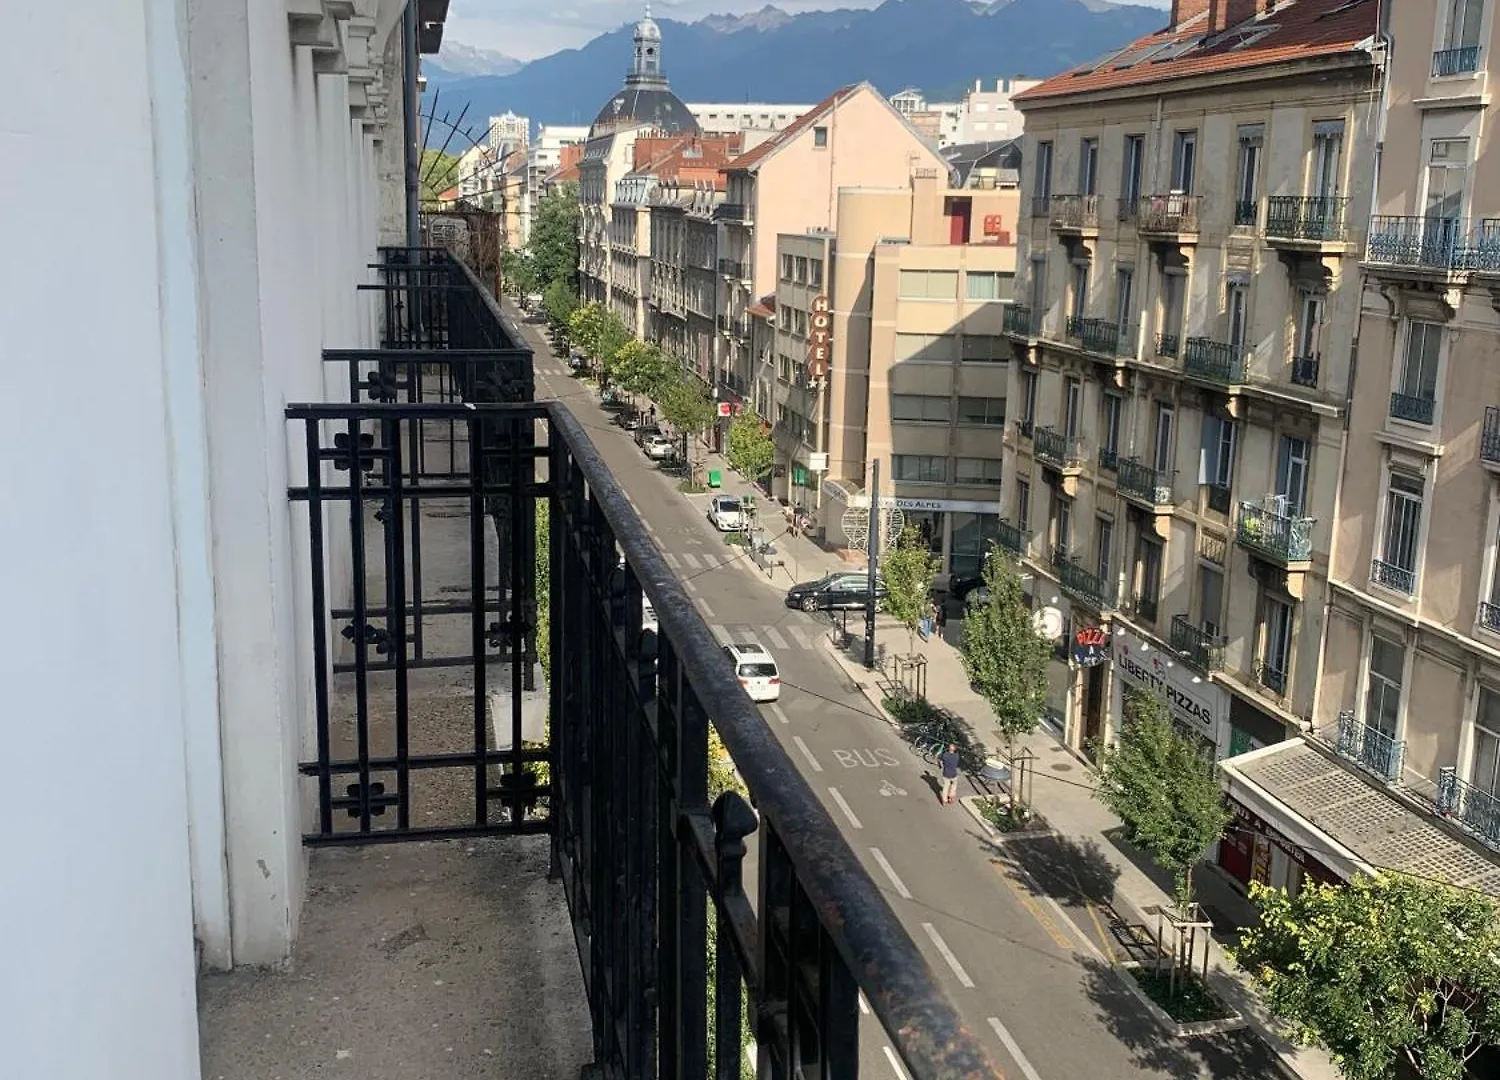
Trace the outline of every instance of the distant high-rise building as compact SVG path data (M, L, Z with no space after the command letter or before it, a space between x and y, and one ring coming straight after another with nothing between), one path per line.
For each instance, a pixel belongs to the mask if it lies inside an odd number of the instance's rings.
M985 89L984 80L976 80L973 89L966 91L960 104L956 131L952 138L958 143L999 142L1019 137L1022 131L1023 121L1022 114L1012 103L1012 97L1038 84L1042 80L1019 78L996 79L993 90Z
M529 144L529 118L518 115L508 110L505 114L489 117L488 144L492 149L526 149Z

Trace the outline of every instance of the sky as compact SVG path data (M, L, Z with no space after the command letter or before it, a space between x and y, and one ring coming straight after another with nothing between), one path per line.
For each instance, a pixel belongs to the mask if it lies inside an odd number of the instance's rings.
M644 8L643 0L549 0L544 4L534 0L452 0L444 35L464 44L494 50L525 61L570 47L579 47L596 37L640 17ZM653 0L653 16L691 23L714 13L743 14L761 9L769 0ZM882 0L770 0L780 9L794 15L803 11L877 7ZM1171 0L1129 0L1134 3L1167 8Z

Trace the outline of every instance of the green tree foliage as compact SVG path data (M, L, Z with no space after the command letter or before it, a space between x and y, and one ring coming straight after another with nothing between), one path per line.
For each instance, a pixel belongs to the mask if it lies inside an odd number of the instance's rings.
M1192 902L1192 869L1231 820L1211 762L1202 757L1195 742L1175 731L1164 701L1144 689L1127 689L1118 746L1100 748L1099 780L1095 795L1125 824L1131 841L1149 853L1157 863L1174 874L1180 911Z
M538 286L538 282L533 261L523 252L507 249L500 254L500 267L504 287L514 295L525 295L535 292Z
M1464 1080L1466 1062L1484 1047L1500 1044L1500 942L1495 906L1483 896L1405 877L1379 876L1341 885L1306 884L1294 899L1282 890L1255 884L1251 895L1261 911L1261 924L1243 933L1234 957L1263 987L1266 1002L1300 1041L1325 1045L1347 1080L1387 1080L1403 1062L1424 1080Z
M993 551L986 560L984 576L989 595L987 602L971 605L965 615L961 659L972 688L988 702L996 717L996 730L1006 742L1007 753L1014 759L1015 740L1033 731L1045 709L1046 667L1053 647L1035 633L1019 579L1006 559Z
M606 380L613 378L616 355L632 338L625 326L615 315L596 303L590 302L578 307L569 318L568 327L571 340L596 362Z
M882 556L879 564L881 577L887 591L883 604L886 611L902 623L908 634L910 653L915 654L917 627L930 611L932 582L940 566L940 560L932 554L916 527L908 525L902 531L895 546Z
M566 280L556 280L546 287L543 296L543 305L550 324L556 329L567 331L572 314L579 308L579 299L571 285Z
M528 248L535 271L537 289L545 290L555 282L565 282L576 295L579 258L578 239L580 212L576 185L568 184L542 197L537 203L533 216Z
M685 444L684 456L691 460L692 440L708 429L714 418L714 405L702 388L695 380L674 379L665 389L659 400L662 415L684 439Z
M725 791L734 791L748 800L749 793L717 731L710 725L709 736L708 786L710 805ZM716 965L719 930L718 908L710 903L706 924L707 1014L712 1024L716 1000ZM748 1046L754 1037L749 1020L749 994L742 986L741 997L741 1032L742 1044ZM707 1076L718 1076L715 1059L717 1049L715 1040L709 1038ZM742 1056L737 1073L743 1080L753 1080L754 1073Z
M674 366L654 344L632 338L617 351L613 366L613 379L623 389L632 394L641 395L660 401L668 394L670 385L676 374Z
M423 205L435 204L443 193L458 184L461 178L460 157L432 148L423 151L420 166L419 198Z
M729 429L727 458L731 466L753 482L757 482L772 470L776 453L774 442L764 430L760 419L749 412L736 416Z

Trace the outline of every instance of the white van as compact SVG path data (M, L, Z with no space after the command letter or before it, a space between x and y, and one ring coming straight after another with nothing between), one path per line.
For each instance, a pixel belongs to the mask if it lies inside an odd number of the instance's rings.
M725 644L723 651L735 666L736 674L751 700L757 703L767 703L777 701L780 695L780 681L779 670L774 659L766 649L757 642Z

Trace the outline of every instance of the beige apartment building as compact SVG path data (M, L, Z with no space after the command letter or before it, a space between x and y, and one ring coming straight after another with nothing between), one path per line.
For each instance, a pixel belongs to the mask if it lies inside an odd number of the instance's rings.
M871 84L862 83L845 86L807 111L773 137L742 153L725 167L727 189L724 203L717 209L717 220L723 224L719 256L725 268L718 304L719 341L716 384L752 386L752 321L748 309L771 290L776 279L778 237L783 233L801 233L811 228L836 229L840 188L852 185L905 186L914 169L947 169L935 145L922 138Z
M656 189L650 217L650 281L646 336L706 382L711 378L715 330L718 236L712 213L723 195L713 181L663 182Z
M1500 42L1494 4L1476 0L1402 0L1385 6L1391 52L1383 142L1373 212L1368 222L1354 389L1342 475L1319 693L1310 737L1225 764L1231 795L1254 805L1257 816L1303 849L1340 852L1340 875L1374 866L1439 877L1500 895L1500 597L1500 480L1500 199L1500 163L1489 142L1496 134L1486 86Z
M1015 267L1013 232L1020 199L1016 189L974 191L950 187L948 170L920 168L900 187L847 187L838 191L838 230L782 234L778 239L774 303L766 365L757 375L757 410L771 415L780 468L772 493L809 508L822 535L835 546L848 542L846 513L869 510L869 462L881 461L880 505L899 509L904 520L926 536L945 573L972 571L997 535L1010 345L1002 335L1003 311L1011 297ZM825 367L814 353L820 325L827 327Z
M1313 716L1343 430L1377 122L1379 65L1370 50L1378 5L1337 0L1177 0L1169 28L1016 96L1025 118L1022 177L1028 215L1018 244L1018 302L1006 315L1018 357L1012 373L1002 545L1024 558L1035 603L1061 609L1066 635L1051 680L1049 710L1069 744L1085 752L1117 731L1125 689L1139 685L1162 694L1177 725L1215 759L1276 743L1306 728ZM1245 880L1253 859L1227 855L1226 870ZM1081 647L1103 633L1108 649Z

